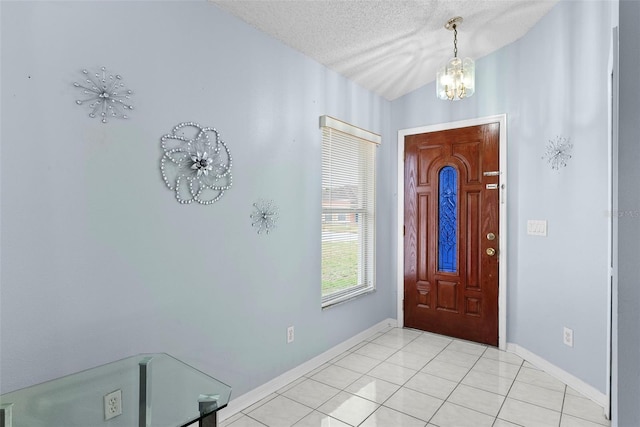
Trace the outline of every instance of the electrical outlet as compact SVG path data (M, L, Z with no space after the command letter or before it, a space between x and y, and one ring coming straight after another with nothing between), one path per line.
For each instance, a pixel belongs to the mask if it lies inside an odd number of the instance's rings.
M119 389L104 396L104 409L105 421L113 418L117 416L122 414L122 393L120 389Z
M563 340L564 344L570 347L573 347L573 330L569 328L565 327L564 326L563 335Z
M293 342L294 340L294 326L291 326L287 328L287 342L288 344Z

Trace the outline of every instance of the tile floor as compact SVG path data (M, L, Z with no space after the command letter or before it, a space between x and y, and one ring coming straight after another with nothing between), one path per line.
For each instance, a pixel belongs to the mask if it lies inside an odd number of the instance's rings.
M221 427L345 427L350 426L373 427L465 427L553 426L558 427L609 426L601 407L564 384L515 355L482 345L409 329L390 328L375 335L260 401L221 423Z

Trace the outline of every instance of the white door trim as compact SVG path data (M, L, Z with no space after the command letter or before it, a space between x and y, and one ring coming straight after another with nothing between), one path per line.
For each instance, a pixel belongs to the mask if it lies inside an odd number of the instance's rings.
M404 327L404 312L403 308L404 298L404 147L405 136L480 125L498 122L500 126L500 173L499 244L499 298L498 302L499 318L499 349L506 350L507 284L507 139L507 118L505 114L486 117L406 129L398 130L398 149L397 158L398 164L397 219L397 322L399 327Z
M618 284L617 280L618 238L618 174L618 99L619 91L618 84L619 78L618 61L619 48L618 27L614 27L612 31L608 72L609 77L608 86L608 97L609 101L608 110L608 133L609 137L608 146L609 156L608 160L609 188L609 206L610 218L608 226L609 230L608 249L609 270L607 300L607 359L606 388L604 410L606 418L611 420L612 412L612 383L617 372L617 366L614 370L613 341L617 342L617 294Z

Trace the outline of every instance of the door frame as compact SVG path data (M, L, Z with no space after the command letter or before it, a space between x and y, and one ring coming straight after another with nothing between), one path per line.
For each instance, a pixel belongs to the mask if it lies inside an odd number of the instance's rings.
M507 290L507 118L506 114L492 116L405 129L398 130L397 175L397 271L397 323L399 327L404 327L404 176L405 137L409 135L421 134L466 127L475 126L498 122L500 126L500 154L499 163L500 167L499 188L500 193L499 216L499 274L498 305L498 343L501 350L506 350Z
M613 391L614 381L617 385L617 362L614 356L615 347L617 343L618 293L618 275L617 271L618 249L618 122L619 113L618 108L619 89L618 85L619 79L619 32L617 26L612 29L608 73L608 150L609 154L608 159L609 191L608 198L610 218L608 224L608 255L609 271L607 297L607 351L606 386L604 408L605 418L612 420Z

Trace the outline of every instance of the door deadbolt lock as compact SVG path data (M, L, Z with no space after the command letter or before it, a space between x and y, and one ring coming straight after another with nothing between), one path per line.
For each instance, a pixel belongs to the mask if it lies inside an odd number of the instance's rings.
M487 240L491 241L495 240L496 236L494 233L488 233L486 237L487 239Z
M486 250L486 254L490 256L494 256L496 254L496 250L493 248L487 248Z

